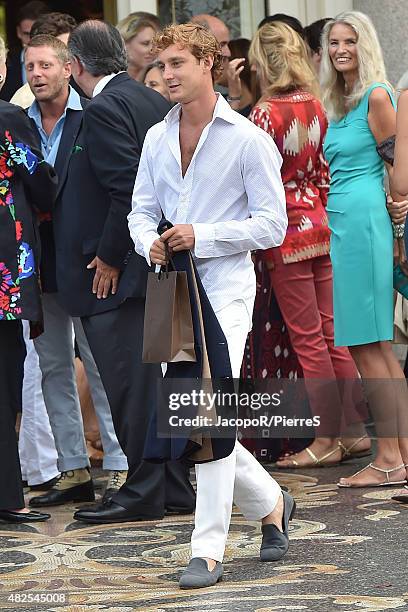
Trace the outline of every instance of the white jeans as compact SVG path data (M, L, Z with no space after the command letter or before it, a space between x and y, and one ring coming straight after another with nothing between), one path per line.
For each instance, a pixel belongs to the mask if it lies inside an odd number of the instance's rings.
M247 519L253 521L259 521L273 511L278 501L281 491L280 487L249 451L248 451L237 441L233 452L226 458L203 464L196 465L197 493L195 521L195 528L192 535L191 546L192 557L206 557L222 562L229 529L233 500ZM246 339L251 326L251 317L243 300L237 300L215 313L227 339L233 377L238 378L242 361Z
M59 474L57 463L58 456L41 388L42 375L39 365L39 359L33 341L29 339L29 325L28 321L23 321L24 338L26 345L26 357L24 365L23 397L22 402L22 418L19 437L19 453L23 480L27 480L29 485L36 485L50 480Z

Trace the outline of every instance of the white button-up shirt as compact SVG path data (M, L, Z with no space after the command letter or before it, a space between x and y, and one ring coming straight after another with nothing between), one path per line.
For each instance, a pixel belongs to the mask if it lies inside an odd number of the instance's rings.
M254 268L249 251L279 246L283 242L287 226L285 195L280 174L281 157L271 137L232 109L222 96L218 95L212 121L204 128L184 178L182 172L179 138L180 105L176 105L161 122L151 127L145 138L132 198L132 210L128 217L130 233L135 244L136 251L150 263L150 248L158 236L156 229L162 215L173 224L192 224L195 236L194 258L203 285L215 312L237 299L244 300L251 314L256 289Z
M113 78L119 74L126 72L124 71L120 71L116 73L112 73L103 77L103 78L99 80L94 89L92 94L92 98L101 93L105 87Z

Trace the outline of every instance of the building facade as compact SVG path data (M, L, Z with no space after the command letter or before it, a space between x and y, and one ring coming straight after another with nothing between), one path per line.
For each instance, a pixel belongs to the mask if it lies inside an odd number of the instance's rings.
M241 36L251 38L259 22L265 15L265 7L268 14L283 12L299 18L302 23L306 25L320 18L334 16L343 11L355 9L364 12L372 18L378 33L383 50L389 79L395 85L401 76L408 68L408 36L406 32L406 25L408 21L408 0L265 0L239 0L239 8ZM156 14L160 8L160 0L116 0L118 20L133 11L145 10ZM195 13L204 12L212 12L209 7L216 5L222 8L223 0L216 3L212 0L192 0L184 3L196 8ZM166 5L170 3L174 11L181 0L166 0Z

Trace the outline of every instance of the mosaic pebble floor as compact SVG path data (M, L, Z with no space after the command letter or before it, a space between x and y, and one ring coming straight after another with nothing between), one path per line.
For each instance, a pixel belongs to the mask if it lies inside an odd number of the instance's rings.
M396 489L339 490L335 484L339 477L348 475L365 464L362 459L333 468L286 472L268 468L280 483L287 486L296 499L298 511L291 525L291 546L284 559L274 564L261 564L258 559L260 540L259 525L248 521L234 508L226 555L224 580L214 588L180 592L177 586L178 578L189 557L189 542L194 516L169 517L161 521L98 526L82 524L72 519L73 504L51 509L52 517L48 522L15 526L0 523L0 609L12 610L60 612L130 612L137 609L146 612L267 612L278 611L349 612L397 610L408 610L408 505L397 504L390 499ZM103 485L103 472L96 470L96 483Z

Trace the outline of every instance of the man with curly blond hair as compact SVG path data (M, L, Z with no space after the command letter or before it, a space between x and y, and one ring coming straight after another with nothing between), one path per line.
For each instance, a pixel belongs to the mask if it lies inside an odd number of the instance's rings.
M159 62L173 102L177 103L164 119L149 130L144 144L133 194L132 211L129 215L129 227L137 252L145 257L148 263L165 264L165 242L172 252L191 251L203 285L227 342L232 374L238 378L247 334L250 329L255 292L255 276L249 250L270 248L282 244L287 226L284 192L280 176L281 158L272 140L262 131L230 108L225 99L214 91L213 83L222 65L221 50L214 36L203 26L190 23L166 27L155 39ZM230 522L233 498L248 520L262 520L263 539L260 560L270 561L282 558L288 547L287 527L294 508L294 502L246 449L237 441L231 453L223 458L196 466L197 488L195 527L192 536L192 559L180 579L180 588L197 588L215 585L223 575L222 561ZM159 237L156 228L163 214L174 225Z

